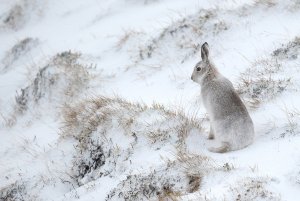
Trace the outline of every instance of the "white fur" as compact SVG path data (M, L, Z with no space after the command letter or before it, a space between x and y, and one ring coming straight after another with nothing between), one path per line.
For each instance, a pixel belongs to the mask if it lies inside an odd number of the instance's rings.
M208 44L204 43L201 48L201 54L202 60L195 67L191 79L201 85L201 93L203 102L209 117L210 118L211 130L209 138L215 138L220 146L209 148L210 151L222 153L223 152L231 151L241 149L251 144L254 138L254 128L253 123L244 104L239 97L230 81L219 73L209 58Z

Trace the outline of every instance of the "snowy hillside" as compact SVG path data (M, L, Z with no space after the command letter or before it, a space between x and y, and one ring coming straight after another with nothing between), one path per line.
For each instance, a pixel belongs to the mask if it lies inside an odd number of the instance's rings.
M100 200L175 200L232 201L266 200L298 201L300 195L300 0L247 0L243 1L229 0L188 0L88 0L84 1L74 0L49 1L27 0L0 0L0 201L30 200ZM191 80L192 69L200 59L200 47L203 42L209 42L211 56L219 71L231 81L246 105L253 120L255 128L255 142L245 149L222 154L212 153L206 149L214 142L208 139L209 121L200 97L200 86Z

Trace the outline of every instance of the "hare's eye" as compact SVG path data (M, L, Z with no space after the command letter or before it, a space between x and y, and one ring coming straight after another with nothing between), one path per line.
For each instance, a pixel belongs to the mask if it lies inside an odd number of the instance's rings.
M197 67L196 69L197 71L201 71L201 67Z

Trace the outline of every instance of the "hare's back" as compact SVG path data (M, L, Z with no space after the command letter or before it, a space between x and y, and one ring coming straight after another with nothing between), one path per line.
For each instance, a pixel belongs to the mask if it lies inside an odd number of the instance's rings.
M221 77L221 78L213 80L207 87L202 89L202 93L203 99L207 99L205 101L208 106L216 118L223 118L224 116L237 115L244 115L248 116L248 114L247 110L245 106L236 92L231 82L227 79L223 77Z

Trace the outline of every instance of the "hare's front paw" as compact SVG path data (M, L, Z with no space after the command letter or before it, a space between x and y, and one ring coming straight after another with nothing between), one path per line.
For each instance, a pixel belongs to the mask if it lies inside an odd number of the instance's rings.
M208 138L208 140L212 140L216 138L215 137L212 133L209 133Z
M208 139L211 140L215 139L214 133L212 127L210 127L209 136L208 134Z

